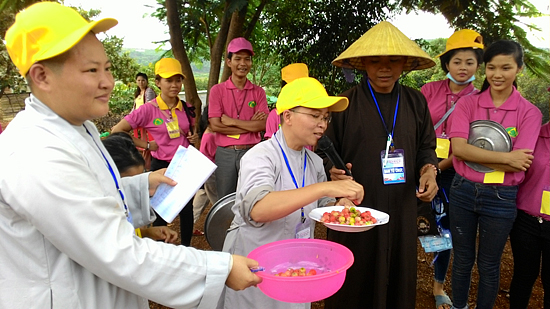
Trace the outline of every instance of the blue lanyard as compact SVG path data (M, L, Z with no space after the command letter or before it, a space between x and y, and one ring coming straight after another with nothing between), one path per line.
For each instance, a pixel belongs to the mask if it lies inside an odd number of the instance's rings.
M99 146L93 138L93 137L85 125L84 127L86 131L91 137L94 142L102 155L105 161L116 186L117 190L119 193L123 202L126 217L127 217L128 222L133 223L131 215L125 202L125 200L124 195L119 186L116 176L112 167Z
M367 80L367 82L369 89L374 101L378 111L380 117L383 123L384 127L385 130L391 142L391 146L393 146L393 138L396 121L396 117L397 115L400 98L400 94L398 92L396 107L395 109L393 122L391 135L388 130L387 126L383 117L380 110L379 105L376 98L374 94L369 80Z
M295 177L290 166L287 156L277 138L274 134L275 139L277 142L281 150L288 170L297 189L299 188ZM302 189L305 185L305 179L306 175L305 173L307 165L307 158L305 153L304 156L304 165L303 170ZM301 219L302 223L305 222L304 209L302 206L301 211Z

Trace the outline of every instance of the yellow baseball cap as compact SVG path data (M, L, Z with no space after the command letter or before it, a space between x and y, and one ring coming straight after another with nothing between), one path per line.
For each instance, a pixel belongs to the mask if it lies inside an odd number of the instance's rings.
M280 93L276 104L277 114L281 114L284 111L300 106L315 109L327 108L332 112L340 112L346 109L349 103L348 98L345 97L329 96L321 83L315 79L310 77L301 77L289 83L283 87Z
M183 76L184 79L186 77L185 76L182 72L181 65L179 61L173 58L163 58L161 59L155 63L155 75L159 75L163 78L169 78L175 75L179 75Z
M5 38L6 42L6 46L11 59L18 69L21 75L25 76L32 65L39 61L48 59L59 55L67 51L77 44L87 34L91 31L95 34L106 31L116 25L118 21L111 18L107 18L96 21L88 22L74 9L61 5L55 2L49 2L45 1L34 4L30 6L16 15L14 24L7 30Z
M483 41L483 37L477 32L473 30L467 29L463 29L455 32L447 39L445 51L437 56L435 57L439 57L451 50L463 48L484 49Z
M282 80L288 83L289 83L298 78L304 77L308 77L309 75L308 68L306 64L302 63L292 63L282 68L281 71Z

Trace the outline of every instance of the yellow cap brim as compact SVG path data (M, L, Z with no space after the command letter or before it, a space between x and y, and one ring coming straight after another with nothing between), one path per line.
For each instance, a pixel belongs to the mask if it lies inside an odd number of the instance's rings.
M349 101L347 97L327 96L329 97L321 97L307 102L300 105L299 106L314 109L328 108L329 112L340 112L345 110L349 106ZM281 114L284 110L288 110L288 108L284 108L286 109L279 111L277 108L277 114ZM298 106L295 106L291 108L298 107Z
M184 79L186 78L184 74L180 72L162 72L164 73L159 73L158 75L163 78L169 78L176 75L181 75Z
M118 24L118 20L111 18L107 18L96 21L93 21L89 23L84 27L78 29L51 47L41 55L37 55L35 62L43 60L49 59L62 54L70 49L80 42L84 36L91 32L95 34L99 33L104 32ZM22 75L25 76L27 72L21 72Z

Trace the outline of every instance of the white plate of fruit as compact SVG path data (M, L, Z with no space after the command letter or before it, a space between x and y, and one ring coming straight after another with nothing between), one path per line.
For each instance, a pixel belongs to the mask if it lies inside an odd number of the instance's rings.
M365 207L345 206L330 206L313 209L309 214L309 217L314 220L323 224L329 228L337 231L346 232L361 232L369 230L378 225L382 225L389 222L389 215L383 212L373 209Z

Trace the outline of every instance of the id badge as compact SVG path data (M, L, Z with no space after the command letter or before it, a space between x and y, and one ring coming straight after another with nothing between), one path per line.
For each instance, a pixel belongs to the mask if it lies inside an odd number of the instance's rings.
M420 236L419 239L423 248L426 253L446 251L452 249L452 240L449 233L447 237L444 233L444 235L433 236L433 235Z
M180 137L180 133L179 126L177 121L165 121L167 130L168 133L170 138L172 139Z
M483 183L498 184L502 184L504 181L505 176L505 172L501 171L492 171L494 172L486 173L485 172Z
M298 239L307 239L311 238L311 221L308 217L304 217L304 222L300 221L296 227L295 232L295 238Z
M540 213L548 215L550 215L550 186L545 186L542 193L541 206Z
M450 141L446 135L438 135L436 141L436 152L437 158L443 159L447 159L449 156L450 145Z
M381 151L381 165L384 185L388 185L395 184L405 183L406 178L405 171L405 164L404 149L397 149L392 152L388 153L387 159L385 150Z

